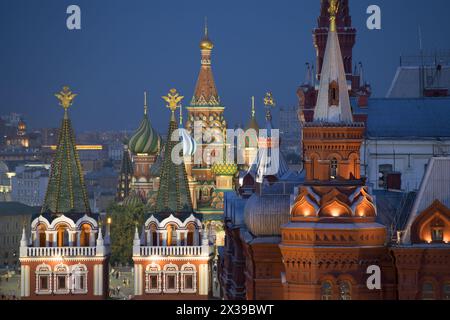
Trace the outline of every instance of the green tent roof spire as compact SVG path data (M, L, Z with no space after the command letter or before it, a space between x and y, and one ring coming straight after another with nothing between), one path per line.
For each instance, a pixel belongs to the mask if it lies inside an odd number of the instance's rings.
M65 112L59 134L57 149L52 161L51 172L44 203L40 213L49 213L57 215L66 215L71 213L82 214L90 214L90 208L86 190L84 180L81 164L77 153L74 134L67 109L72 105L72 102L76 95L71 92L68 87L64 87L62 91L55 95L60 101L60 105L64 108Z

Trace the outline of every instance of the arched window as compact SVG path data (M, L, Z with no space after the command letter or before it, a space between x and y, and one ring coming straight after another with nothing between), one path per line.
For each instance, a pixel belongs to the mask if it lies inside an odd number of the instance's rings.
M431 231L432 242L436 243L443 242L444 240L444 223L441 219L437 218L435 218L430 225Z
M72 272L72 292L75 294L84 294L88 292L87 283L87 269L85 265L80 264L75 266L74 265Z
M175 225L171 224L172 225L168 225L167 230L167 246L176 246L177 244L177 231L176 233L177 228Z
M334 180L335 179L337 178L338 170L338 160L336 158L332 158L330 162L330 179Z
M157 229L155 224L151 224L150 227L150 236L151 244L149 245L154 246L158 246L158 236Z
M165 265L164 270L164 286L163 291L166 293L176 293L179 291L178 270L177 266L172 264L168 264L170 265Z
M146 271L146 293L160 293L161 291L161 275L160 266L156 264L152 264L147 266Z
M434 287L433 283L429 282L424 282L422 286L422 299L425 300L431 300L435 299Z
M443 300L450 300L450 283L445 283L443 287Z
M328 281L326 281L322 283L321 290L321 300L331 300L332 298L332 284Z
M38 240L39 246L40 247L46 247L46 235L45 230L46 232L46 228L44 225L40 224L37 228L37 234L36 236Z
M194 265L191 264L187 264L182 266L181 275L181 291L184 293L195 293L197 288L196 281L196 270Z
M68 238L69 236L68 231L68 227L65 225L59 225L57 229L57 246L60 247L64 247L68 246Z
M55 267L54 274L54 292L58 294L65 294L69 293L70 289L69 284L69 270L67 266L63 264L60 264Z
M340 300L351 300L351 286L349 282L347 281L343 281L339 284L339 288Z
M80 246L84 247L88 247L90 243L90 236L91 228L88 224L84 224L81 226L80 237Z
M187 246L193 246L194 244L194 234L196 231L195 227L192 223L188 225L187 230L188 228L186 243Z
M45 264L42 264L36 267L36 293L39 294L50 294L52 290L52 283L51 278L52 272L50 266Z

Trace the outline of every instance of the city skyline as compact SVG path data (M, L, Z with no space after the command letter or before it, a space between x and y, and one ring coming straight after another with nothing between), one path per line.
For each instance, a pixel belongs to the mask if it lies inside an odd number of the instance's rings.
M272 90L279 106L297 106L296 88L303 82L305 75L305 62L314 62L315 51L312 44L311 31L316 24L318 3L314 1L300 2L285 1L276 5L251 1L242 4L235 11L237 3L215 4L199 1L188 4L174 1L170 3L137 1L131 4L120 1L77 2L82 11L82 30L69 32L65 25L67 0L56 4L48 1L37 3L22 1L6 2L1 4L3 14L9 14L1 19L4 27L0 33L5 45L4 58L0 63L6 76L1 79L0 102L2 113L15 112L24 114L30 127L58 127L60 115L54 108L56 101L52 94L63 85L68 85L80 94L78 100L70 112L78 132L100 130L134 130L143 112L143 90L149 91L149 117L158 132L165 133L163 93L175 86L186 98L185 105L192 97L200 61L198 44L202 36L204 16L208 16L210 35L215 45L212 58L212 64L221 101L227 108L226 114L230 126L246 123L250 117L250 96L256 96L257 116L260 121L264 118L262 99L266 90ZM421 26L423 47L428 50L446 49L446 45L440 41L446 33L445 10L436 11L419 1L378 1L382 10L382 31L369 31L366 27L368 1L351 2L350 10L354 25L358 31L353 63L364 62L366 80L372 84L373 97L383 97L389 88L401 54L417 54L419 47L419 25ZM435 6L446 7L448 3L440 1ZM381 67L377 61L384 61Z

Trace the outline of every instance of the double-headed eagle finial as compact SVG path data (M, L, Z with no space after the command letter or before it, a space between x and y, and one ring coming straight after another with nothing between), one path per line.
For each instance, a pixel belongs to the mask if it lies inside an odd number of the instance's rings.
M330 15L330 31L335 32L336 30L336 17L339 10L339 4L338 0L329 0L329 7L328 12Z
M272 92L267 92L264 99L264 105L270 107L275 107L275 104Z
M177 108L180 107L180 104L179 104L184 97L185 96L180 96L176 89L171 89L167 96L163 96L162 98L169 104L165 105L174 113Z
M65 111L73 104L73 101L77 94L72 93L69 88L68 86L64 86L62 91L54 95L57 97L59 101L59 105L63 107Z

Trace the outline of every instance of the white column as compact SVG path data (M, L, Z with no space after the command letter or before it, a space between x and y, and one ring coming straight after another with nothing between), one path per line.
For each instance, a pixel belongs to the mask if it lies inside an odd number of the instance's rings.
M98 264L94 265L94 295L98 296L103 295L103 282L104 278L103 271L103 265L101 264Z
M156 246L160 246L160 233L162 232L158 231L154 231L157 233L157 241Z
M162 233L162 246L166 246L167 244L167 231L161 231Z
M142 273L143 268L142 264L135 264L134 267L134 276L135 284L134 282L135 295L142 295L143 293L143 276L142 278L143 271Z
M48 231L45 231L45 246L48 247L49 247L50 243L50 233L52 232Z
M30 296L30 267L27 265L22 265L21 268L21 297L26 297Z
M53 242L52 240L53 246L53 247L57 247L58 244L57 241L58 236L57 238L57 232L55 231L52 232L49 232L52 234Z
M196 229L195 231L194 229L194 236L193 243L194 241L194 246L198 246L199 244L199 236L200 230Z
M153 238L151 230L147 231L147 246L151 246L155 245L153 243Z
M96 245L96 243L95 245L97 231L93 230L92 229L89 235L89 246L92 247Z
M208 265L206 262L205 264L201 264L199 268L199 294L202 295L208 295L209 287L209 278Z
M94 285L93 291L94 295L98 295L98 265L94 265L94 277L93 281Z
M79 247L81 246L81 231L77 231L77 235L76 246Z
M176 239L177 246L180 246L181 240L181 232L178 230L176 230L176 237L177 241Z
M187 242L188 238L188 233L189 231L187 230L185 231L184 232L184 242L185 246L188 246L188 240Z

